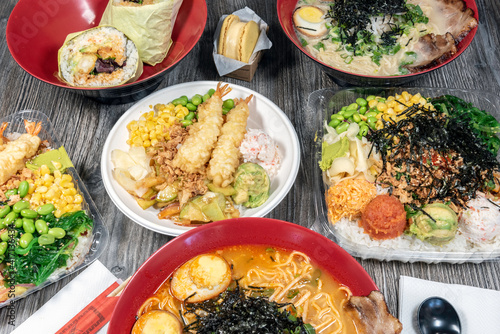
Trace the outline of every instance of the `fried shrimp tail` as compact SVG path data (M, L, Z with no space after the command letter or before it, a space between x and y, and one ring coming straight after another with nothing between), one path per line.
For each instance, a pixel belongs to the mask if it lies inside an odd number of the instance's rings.
M210 159L211 155L221 131L223 121L222 110L223 102L222 97L229 93L231 89L226 85L218 83L216 92L205 102L198 107L198 122L194 123L190 128L188 137L179 149L173 161L174 166L179 168L184 171L190 173L200 172Z
M251 95L244 100L238 101L236 106L227 115L226 123L222 126L221 135L213 152L207 171L207 176L216 186L225 187L231 184L234 179L234 174L239 164L241 154L239 148L244 137L246 130L247 120L249 116L249 110L248 103L254 95Z
M8 125L8 123L7 122L3 122L0 126L0 151L4 149L5 147L5 145L8 141L8 139L3 136L3 134Z
M0 184L4 183L19 170L23 168L26 160L34 156L38 149L41 143L41 139L37 136L41 129L41 122L36 124L33 122L24 121L24 122L27 133L22 135L17 139L9 142L5 145L4 150L0 152Z

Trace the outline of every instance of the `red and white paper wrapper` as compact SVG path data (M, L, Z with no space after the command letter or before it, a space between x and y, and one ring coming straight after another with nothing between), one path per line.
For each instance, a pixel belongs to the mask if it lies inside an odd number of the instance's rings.
M78 333L106 333L106 325L110 319L115 305L118 300L120 292L126 284L119 280L99 261L95 261L62 289L51 299L29 318L15 329L11 334L32 334L35 328L38 334L48 333L53 334ZM34 295L28 298L34 298Z

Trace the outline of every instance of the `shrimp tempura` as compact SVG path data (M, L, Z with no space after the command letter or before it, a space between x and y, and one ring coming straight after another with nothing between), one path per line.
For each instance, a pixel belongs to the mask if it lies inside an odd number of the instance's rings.
M17 139L9 142L5 145L4 150L0 152L0 184L4 184L8 179L25 166L25 161L35 155L41 143L41 139L37 135L41 129L41 122L36 124L33 122L29 122L25 120L24 122L27 133L22 135Z
M231 90L226 83L223 87L219 82L216 92L205 102L198 107L198 121L191 126L189 130L189 134L185 141L179 149L173 161L174 166L179 168L185 172L194 173L202 171L205 165L209 160L218 138L220 134L223 121L222 107L223 103L222 98Z
M216 186L225 187L231 184L234 179L234 173L239 164L239 160L241 155L239 148L244 137L246 130L247 121L249 114L249 110L248 103L254 95L250 95L247 99L238 101L236 106L227 114L226 123L222 126L221 135L213 152L207 171L207 176Z

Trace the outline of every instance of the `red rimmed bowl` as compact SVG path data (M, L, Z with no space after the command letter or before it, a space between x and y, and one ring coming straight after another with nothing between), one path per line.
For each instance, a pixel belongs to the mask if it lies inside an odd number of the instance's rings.
M296 47L308 57L337 83L343 86L347 84L361 86L388 86L401 85L417 79L418 78L451 62L461 55L471 43L477 31L477 27L470 31L465 38L463 38L457 46L457 52L451 57L440 64L423 71L404 75L386 76L374 76L351 73L327 64L315 58L303 47L299 38L296 33L292 19L292 16L298 2L298 0L277 0L277 12L281 27L289 39L293 42ZM477 6L474 0L464 0L465 4L474 11L474 16L478 21L478 13Z
M58 51L69 33L85 30L97 26L108 1L102 0L55 0L44 2L25 0L20 0L16 5L9 18L6 30L6 38L9 49L16 62L26 71L33 76L47 83L74 91L103 103L114 104L129 103L140 99L146 96L157 88L166 74L176 66L195 46L203 33L207 18L207 8L205 0L184 0L178 14L172 34L173 43L166 57L163 62L154 66L145 65L143 73L138 80L132 83L110 88L78 88L69 86L57 79L56 75L58 71Z
M166 244L151 256L135 273L122 293L113 313L108 330L108 334L119 333L130 333L135 321L135 316L140 307L179 266L196 255L205 253L223 247L237 245L268 245L302 252L308 255L315 264L328 272L341 283L349 287L354 295L367 295L372 291L378 289L370 277L357 261L333 241L307 228L288 222L265 218L237 218L229 220L214 222L182 234Z

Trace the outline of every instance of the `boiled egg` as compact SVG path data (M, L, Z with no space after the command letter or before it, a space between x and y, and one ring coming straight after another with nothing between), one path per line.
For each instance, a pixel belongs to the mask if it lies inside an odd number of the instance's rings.
M293 20L295 27L301 34L314 38L318 38L324 36L328 31L326 27L326 21L324 17L325 11L319 7L313 6L301 6L296 9L293 14Z
M177 318L171 313L167 311L159 310L152 310L145 313L137 320L132 329L132 334L182 334L182 328L181 324Z
M229 265L225 259L218 255L214 254L204 254L197 256L185 263L174 272L171 283L171 287L172 293L177 299L191 303L199 302L213 298L226 290L231 281L231 270Z

